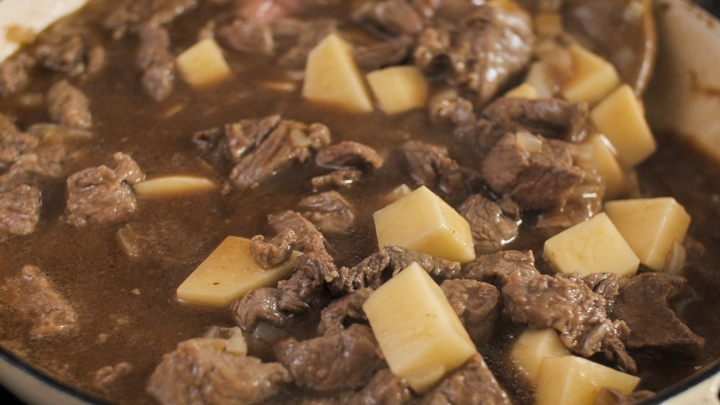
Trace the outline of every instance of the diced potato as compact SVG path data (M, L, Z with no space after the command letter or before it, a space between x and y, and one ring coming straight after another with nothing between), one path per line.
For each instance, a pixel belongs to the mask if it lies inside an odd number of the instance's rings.
M584 358L576 356L565 356L561 357L546 357L541 364L536 395L536 405L592 405L596 396L600 391L602 387L612 387L625 394L631 393L640 381L639 377L624 373Z
M578 45L572 45L567 48L572 58L573 75L561 85L561 93L567 100L575 102L586 102L589 104L594 104L615 89L621 82L618 74L613 65L599 56Z
M539 377L541 362L546 357L557 357L570 355L570 353L560 340L556 331L552 329L527 329L515 342L511 351L511 356L514 361L528 376L531 381L536 385Z
M424 186L375 212L373 216L380 250L389 245L401 246L419 252L445 259L464 263L474 260L475 256L474 246L470 226L464 218L438 196Z
M629 276L635 274L639 266L639 260L631 248L606 214L603 212L586 221L565 230L547 240L544 245L544 255L557 271L564 273L578 272L583 275L600 272L615 273L621 276Z
M295 251L286 263L268 270L264 269L254 260L251 251L249 239L229 236L216 248L206 260L197 267L177 289L177 296L180 300L195 304L224 307L243 296L249 291L256 288L275 285L278 281L287 277L293 271L295 259L300 253Z
M406 378L411 388L418 393L424 392L442 378L446 372L450 371L461 365L476 353L476 348L440 287L434 281L417 263L413 263L379 288L368 298L363 307L382 352L392 372L399 377Z
M505 93L504 97L511 97L531 99L538 99L538 92L536 88L531 84L527 83L523 83Z
M223 55L222 50L212 38L208 38L198 42L176 57L176 62L177 66L184 80L193 87L199 88L219 83L228 80L232 77L232 72Z
M682 245L691 221L690 215L684 209L674 198L668 197L658 198L635 199L612 201L605 204L605 211L610 219L644 265L654 270L663 270L676 242Z
M381 108L388 114L393 114L417 108L423 107L427 101L428 97L429 88L427 80L424 74L416 66L393 66L371 72L366 75L367 80L373 93Z
M656 142L644 116L644 108L641 101L636 97L631 87L625 84L614 91L594 107L590 112L590 116L596 128L605 135L617 152L618 159L624 167L629 168L638 164L654 153L656 149Z
M587 138L585 143L591 147L591 154L590 158L594 168L600 176L602 176L605 182L605 199L609 200L614 199L622 195L626 191L628 182L626 175L617 158L614 148L604 135L598 134L594 134Z
M350 111L361 112L369 112L373 110L373 106L364 82L364 78L358 68L353 58L351 46L336 33L331 33L310 51L307 59L304 82L302 92L304 97L312 101L332 104Z
M158 197L166 197L187 194L197 193L211 190L216 187L215 183L204 177L179 175L173 176L159 177L143 181L135 184L133 188L139 196L151 198Z

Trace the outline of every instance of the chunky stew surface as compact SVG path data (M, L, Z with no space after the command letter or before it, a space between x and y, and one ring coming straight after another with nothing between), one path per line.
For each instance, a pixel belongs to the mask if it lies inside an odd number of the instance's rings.
M513 344L526 328L559 326L572 353L640 377L634 398L642 398L688 376L720 355L716 269L720 264L718 214L720 174L717 164L670 134L655 134L657 152L625 173L627 182L617 199L673 196L693 218L686 238L676 246L675 263L655 273L642 264L634 277L559 275L543 253L544 240L601 212L605 179L580 162L593 129L587 103L562 100L557 88L569 66L558 61L539 99L499 97L526 80L531 62L550 60L574 41L564 33L531 32L538 15L561 16L562 5L539 2L528 13L511 2L477 6L468 1L133 0L124 2L92 1L84 10L39 35L38 40L0 67L0 226L3 234L0 246L0 344L38 369L95 397L115 403L423 403L464 403L474 393L501 403L535 403L535 390L509 356ZM455 305L471 308L462 318L481 356L473 357L424 393L413 392L405 380L390 373L361 305L369 295L410 262L420 262ZM362 74L393 65L418 66L429 84L430 98L422 107L388 115L376 102L370 112L356 112L303 97L303 76L308 52L333 31L354 47L353 57ZM480 228L475 239L476 260L461 264L399 247L379 249L373 214L393 201L403 184L410 190L426 186ZM262 252L291 248L300 251L291 276L219 308L180 302L176 288L229 236L252 238ZM179 70L175 58L200 40L214 37L233 76L219 84L193 88ZM515 135L557 158L528 168L529 183L506 187L496 179L518 167L498 157L516 153L495 147ZM162 197L141 196L134 185L166 175L190 175L212 180L213 189ZM549 299L572 308L582 295L602 320L549 320L548 313L518 310L523 297L541 310ZM658 298L640 318L673 320L666 336L647 326L627 327L638 318L621 311L636 306L630 286ZM217 341L232 341L239 329L248 347L247 357L227 351ZM557 286L557 295L546 297L543 283ZM533 187L552 175L560 176L547 187ZM453 377L472 382L447 388ZM341 359L319 355L322 351L344 353ZM624 403L615 392L603 403Z

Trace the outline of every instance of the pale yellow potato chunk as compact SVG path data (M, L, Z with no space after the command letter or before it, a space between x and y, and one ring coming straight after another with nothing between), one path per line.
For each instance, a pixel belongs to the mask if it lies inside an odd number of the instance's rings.
M180 175L168 176L154 178L137 183L133 187L134 191L141 197L156 198L198 193L212 190L216 187L215 183L208 179L203 177Z
M635 275L639 266L639 260L631 248L606 214L603 212L586 221L575 225L561 232L547 240L544 245L544 255L557 271L566 274L576 272L585 275L602 272L609 273L615 273L621 276Z
M532 99L538 99L538 92L536 88L532 84L528 83L523 83L510 90L503 95L506 97L510 97Z
M380 107L388 114L394 114L417 108L423 107L426 103L428 98L429 90L428 82L424 74L416 66L394 66L370 72L366 75L367 81Z
M645 118L641 100L636 97L631 87L626 84L621 86L597 104L590 112L591 119L596 128L605 135L617 152L618 159L625 168L633 167L653 154L657 147L656 142Z
M180 300L194 304L223 307L229 306L232 302L242 297L249 291L260 287L273 286L280 280L285 278L293 271L295 259L300 253L294 251L289 260L283 264L271 269L264 269L254 260L251 251L249 239L233 236L229 236L212 252L208 258L197 267L177 289L177 296Z
M604 97L622 83L619 76L613 65L601 57L578 45L572 45L567 47L572 59L572 63L573 75L561 85L561 92L565 99L575 102L586 102L592 105Z
M607 202L604 209L610 219L639 258L642 264L654 270L663 270L675 244L681 244L684 240L691 221L690 215L685 211L684 207L671 197L621 200Z
M605 180L605 190L604 199L611 200L617 198L625 193L627 189L628 180L625 172L618 161L614 148L604 135L600 134L593 134L583 142L591 147L591 154L590 158L593 168Z
M415 392L422 393L431 387L448 372L463 364L476 352L476 348L440 287L434 281L417 263L413 263L375 291L364 304L363 308L383 354L391 370L395 375L405 378L410 386Z
M387 246L396 245L440 258L465 263L475 259L475 253L471 230L467 220L444 201L427 188L422 186L383 208L375 212L373 216L380 250Z
M352 55L352 47L335 32L326 37L310 51L307 59L302 94L306 98L311 101L331 104L350 111L359 112L369 112L373 110L373 105L365 85L364 79L355 62Z
M511 357L518 366L528 377L533 384L537 384L539 376L541 363L545 357L557 357L570 355L570 353L560 340L557 333L554 329L526 329L515 342L511 351Z
M232 72L223 55L222 50L212 38L208 38L198 42L176 57L176 63L177 67L185 81L195 88L199 88L229 80L232 76Z
M546 357L541 364L536 394L536 405L592 405L596 396L600 391L602 387L612 387L625 394L631 393L640 381L639 377L624 373L584 358L576 356L563 356L561 357Z

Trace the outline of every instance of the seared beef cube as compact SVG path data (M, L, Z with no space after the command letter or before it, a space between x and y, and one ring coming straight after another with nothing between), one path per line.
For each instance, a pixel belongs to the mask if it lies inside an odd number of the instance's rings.
M83 226L87 224L112 224L121 222L129 218L136 208L136 197L131 186L143 179L144 175L135 161L128 155L118 152L113 156L116 163L114 170L102 164L98 167L85 169L70 176L67 180L67 198L66 213L68 222L74 226Z
M251 251L254 259L259 265L265 269L270 269L286 262L290 259L296 238L295 233L290 229L285 229L276 235L273 239L268 242L260 235L254 236L251 240Z
M371 71L390 66L399 64L409 58L413 41L411 37L407 36L402 36L394 40L377 42L369 45L364 45L353 47L353 57L360 70L365 71Z
M548 211L543 212L538 217L532 229L538 233L538 236L547 239L562 231L591 218L602 211L605 192L605 184L603 178L587 171L582 182L576 186L566 202L564 206Z
M404 143L401 148L410 172L419 185L424 185L447 198L462 200L470 188L469 177L455 160L449 157L447 148L443 146L438 146L418 141L412 140Z
M388 405L401 405L409 402L413 397L412 393L405 379L396 376L387 368L379 371L362 390L344 401L349 405L373 405L377 404Z
M104 27L112 32L115 39L119 39L125 36L128 32L135 33L144 28L156 28L169 23L185 12L196 7L198 0L124 0L107 16L103 22Z
M278 360L287 367L296 384L301 387L305 387L319 391L329 391L361 388L368 383L382 365L383 361L379 355L379 349L371 329L366 325L353 324L349 328L338 331L333 331L323 336L302 341L298 341L292 338L279 342L275 347L275 354Z
M475 250L478 255L493 253L500 250L509 242L517 237L519 229L519 220L506 216L499 204L489 200L479 194L476 194L471 196L460 205L458 212L467 220L471 227L474 243Z
M629 394L625 394L614 388L606 387L602 387L594 400L593 405L636 405L655 396L656 394L647 390L641 390L633 392Z
M141 82L144 92L149 96L156 101L161 101L167 98L172 92L174 87L175 67L174 60L166 63L152 65L145 71L142 77Z
M28 84L29 78L24 63L18 60L6 60L0 64L0 97L8 96L17 92L24 88Z
M384 163L384 159L373 148L354 141L345 141L327 146L319 150L314 160L318 166L335 169L364 168L368 168L379 169Z
M224 44L233 49L241 52L254 53L271 54L274 47L274 43L270 24L263 23L253 20L234 19L231 24L219 28L217 32L218 37Z
M35 339L75 333L78 327L78 317L76 312L65 297L55 289L51 282L37 266L24 266L20 275L8 278L0 288L0 299L8 305L30 319L33 327L30 331L30 336Z
M325 234L347 234L352 226L355 218L353 207L342 195L335 191L330 191L317 194L311 195L302 199L298 204L303 216L313 223L319 230Z
M66 80L62 80L51 87L47 93L48 112L53 121L74 128L89 128L92 124L92 116L89 107L89 100L80 89L72 85Z
M144 92L157 101L161 101L167 98L173 92L175 73L175 59L173 54L169 51L170 41L168 32L163 28L145 28L139 32L140 44L137 59L137 64L144 72L141 81Z
M457 280L444 280L440 286L454 310L462 322L471 338L476 345L481 345L486 343L491 339L495 329L495 323L499 315L501 306L500 293L496 287L490 284L474 280Z
M351 14L353 19L371 31L373 31L383 36L416 35L420 33L424 27L423 20L415 8L405 0L377 0L366 2Z
M481 167L483 178L492 189L501 194L507 193L525 209L534 210L545 210L563 206L570 196L574 188L584 180L585 172L574 165L570 152L570 145L562 141L547 139L525 132L509 133L502 137L482 162Z
M284 311L279 308L279 303L282 293L278 288L265 287L252 290L232 305L232 313L235 323L244 330L252 331L260 324L268 324L277 327L281 327L285 325L290 314Z
M474 136L477 131L477 120L472 102L461 97L453 99L438 99L429 106L431 120L436 123L450 123L453 127L453 133L459 140L473 140Z
M529 278L538 275L539 273L534 264L535 260L532 250L524 252L512 250L505 250L491 254L480 256L473 261L464 266L459 278L470 279L487 282L500 287L504 286L509 280L511 275L517 274L517 277Z
M92 375L92 384L94 388L107 392L113 389L113 387L119 384L132 370L132 365L127 362L121 362L115 365L102 367Z
M169 405L186 404L218 404L239 405L258 404L277 394L291 379L289 373L280 363L264 363L257 358L229 353L224 350L226 341L222 339L192 339L180 343L175 351L165 355L149 379L147 389L161 404Z
M476 352L465 364L445 378L435 387L424 395L420 401L421 405L507 405L512 403L507 394L497 381L481 355Z
M35 187L22 184L11 190L0 192L0 231L18 235L27 235L33 233L40 217L40 211L42 203L40 190Z
M314 192L330 188L341 188L348 187L360 180L362 176L362 171L358 170L340 169L324 175L315 177L311 180Z
M38 60L40 65L48 69L59 72L68 72L74 69L79 65L84 64L84 58L86 50L85 43L80 35L74 35L69 38L61 38L57 44L42 44L35 50L35 55Z
M7 164L11 164L17 160L20 155L30 152L38 145L39 141L35 136L22 132L18 131L14 123L13 123L0 112L0 163Z
M287 229L292 230L296 236L296 240L294 248L302 252L306 253L314 251L325 252L327 243L322 233L318 230L316 226L299 214L292 211L285 211L268 216L268 223L275 232L280 233Z
M325 334L331 331L337 331L342 330L345 326L345 322L352 320L367 320L362 307L365 302L370 296L374 290L370 288L362 288L332 301L329 305L322 310L320 323L317 330L321 334Z
M521 71L531 58L534 39L530 16L521 9L508 10L486 5L475 8L474 12L463 19L457 24L448 24L425 29L420 36L414 54L415 64L431 75L442 74L448 84L463 86L477 95L477 104L484 104Z
M248 119L239 121L235 123L226 125L224 132L226 137L231 158L236 162L240 160L247 152L261 143L281 122L281 115L272 115L259 119Z
M686 279L682 277L658 272L640 274L631 278L628 284L621 289L616 301L612 315L618 319L625 321L630 328L630 334L627 340L627 347L633 349L648 349L661 352L667 352L685 355L697 355L704 346L705 340L689 329L678 317L669 305L669 300L682 292L686 284Z

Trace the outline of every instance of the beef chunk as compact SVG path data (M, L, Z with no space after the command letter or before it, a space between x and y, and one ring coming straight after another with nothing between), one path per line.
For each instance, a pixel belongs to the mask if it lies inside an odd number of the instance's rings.
M630 349L648 349L656 351L668 352L686 355L696 354L704 347L704 339L693 332L681 321L669 305L669 300L683 291L687 281L679 276L653 272L638 275L630 279L629 283L622 289L616 300L613 312L614 317L626 322L631 331L626 344Z
M30 333L32 338L42 338L75 333L78 327L78 316L68 301L52 284L37 266L24 266L19 276L8 278L0 289L0 299L31 320L32 326Z
M132 365L127 362L121 362L112 366L105 366L96 371L92 376L92 384L94 388L104 391L109 391L115 385L132 371Z
M510 11L486 5L475 8L474 12L463 19L457 24L448 24L427 28L421 33L414 54L415 63L422 69L430 74L442 74L449 85L461 85L476 94L478 104L484 104L491 98L517 74L521 71L531 58L534 36L529 15L520 9Z
M255 357L238 355L223 351L226 341L222 339L193 339L179 343L175 351L165 355L149 379L147 389L161 404L219 404L242 405L261 403L274 395L291 380L288 371L279 363L264 363Z
M383 41L367 45L361 45L353 47L353 57L358 67L363 71L373 71L385 67L399 64L410 57L413 41L411 37L407 36L401 36L399 38L387 41Z
M429 108L431 120L437 123L450 123L453 127L453 135L460 140L474 141L477 130L477 119L472 102L462 97L452 99L439 99L431 104Z
M245 330L254 330L259 324L268 324L277 327L283 327L287 321L289 314L279 308L279 303L282 293L279 289L268 287L253 289L233 304L232 309L233 318L236 324Z
M108 15L103 22L104 27L112 32L115 39L119 39L123 37L128 33L135 33L144 28L156 28L169 23L188 10L197 7L197 0L124 0Z
M378 404L387 405L401 405L410 402L412 395L411 391L405 379L395 376L387 367L377 372L375 376L370 381L363 389L344 401L349 405L374 405Z
M583 181L575 187L565 203L564 206L540 213L533 227L540 237L549 238L554 235L581 222L586 221L602 211L605 188L604 180L599 176L592 173L586 172Z
M144 92L157 101L161 101L165 99L172 93L174 85L175 69L174 55L169 50L170 42L169 35L166 29L154 27L156 28L144 28L139 32L140 44L137 59L137 64L144 72L141 81Z
M48 111L49 115L54 121L63 125L75 128L89 128L92 124L92 116L89 107L89 100L81 90L71 84L66 80L61 80L52 86L49 90L47 95Z
M6 60L0 64L0 97L8 96L17 92L24 88L29 83L29 77L23 62L18 60Z
M525 251L505 250L494 253L477 257L475 260L463 266L460 278L471 279L487 282L500 287L504 286L510 279L511 275L517 273L517 277L528 278L533 277L539 274L534 264L535 260L532 251Z
M319 230L326 234L347 234L354 222L355 216L352 206L343 196L336 191L328 191L303 198L298 205L302 215L316 225Z
M321 320L317 330L321 334L325 334L329 331L337 331L342 330L345 326L345 322L349 320L367 320L362 307L373 291L371 288L362 288L344 296L334 300L326 307L321 311Z
M324 175L314 177L311 181L314 191L318 191L331 188L344 188L360 181L363 171L350 169L340 169Z
M254 20L234 19L230 24L220 27L217 32L217 36L224 44L233 49L241 52L254 53L271 54L274 47L271 25Z
M42 203L40 190L35 187L24 184L10 190L0 192L0 231L16 235L27 235L33 233L40 217L40 211Z
M592 291L582 279L561 276L537 275L533 277L524 277L518 273L513 273L502 290L503 301L505 310L515 322L526 323L535 328L552 328L558 331L562 343L571 350L586 357L602 351L609 360L615 360L621 368L630 373L634 373L638 370L635 362L627 353L623 342L629 332L627 325L621 320L611 321L607 313L608 304L605 297Z
M502 210L499 204L489 200L478 193L469 197L458 207L458 212L467 220L470 225L472 232L475 250L478 255L493 253L500 250L508 243L517 237L519 229L519 219L509 218Z
M48 69L59 72L68 72L80 65L84 63L84 57L86 49L84 41L80 35L74 35L68 38L63 38L56 44L51 44L45 43L39 46L35 51L35 55L40 65Z
M315 161L318 166L335 169L366 168L372 168L377 169L383 166L384 160L373 148L354 141L342 141L340 143L329 145L321 149L315 157Z
M474 280L457 280L444 280L440 286L473 341L477 345L485 344L491 339L495 329L495 323L499 315L501 306L500 293L496 287L490 284Z
M647 390L641 390L626 395L614 388L606 387L602 387L594 400L593 405L634 405L645 401L655 396L655 393Z
M352 18L371 32L375 32L383 36L416 35L420 33L424 27L423 19L416 9L411 6L406 0L377 0L366 2L352 13Z
M450 158L446 147L434 145L415 140L411 140L404 143L401 148L410 172L419 185L424 185L447 198L451 196L455 199L462 199L468 192L470 188L469 176L456 161Z
M275 353L278 361L287 367L296 384L301 387L306 387L319 391L325 391L355 389L362 387L372 378L384 362L379 355L379 350L371 329L366 325L353 324L349 328L329 333L323 336L302 341L298 341L292 338L282 341L275 346Z
M303 2L299 0L246 0L238 3L234 10L234 14L248 20L255 20L261 22L268 22L287 17L302 9Z
M424 395L420 401L420 405L508 405L512 403L507 394L497 381L480 354L477 353L462 366L444 379L435 387Z
M326 240L322 233L310 222L301 215L292 211L285 211L268 216L268 222L271 227L277 233L281 233L286 229L290 229L295 233L296 237L295 249L305 253L314 252L326 252Z
M524 132L508 133L501 138L481 164L482 176L491 188L500 194L507 193L525 209L536 210L545 210L563 206L576 186L582 182L585 172L573 165L569 144L556 140L550 140Z
M268 133L263 136L261 142L244 156L239 161L233 168L230 174L230 178L239 189L244 189L257 187L261 181L281 171L294 161L304 163L309 159L312 151L316 151L330 142L330 133L327 127L318 123L307 125L298 121L282 120Z
M251 250L254 260L265 269L270 269L280 265L286 262L290 259L296 238L295 233L290 229L284 229L268 242L265 242L264 237L260 235L254 236L251 241Z
M263 142L265 138L277 128L281 121L281 115L272 115L259 119L252 119L242 120L225 126L224 133L226 138L231 159L235 162L240 161L247 153L252 148L256 147Z
M30 152L38 145L39 141L35 136L19 131L13 123L6 117L0 113L0 163L11 164L17 160L20 155Z
M94 168L85 169L70 176L67 180L67 198L66 213L68 222L74 226L83 226L87 224L111 224L121 222L127 219L136 209L136 197L131 186L143 179L144 175L135 161L128 155L118 152L113 157L115 161L115 168L111 169L104 165Z

